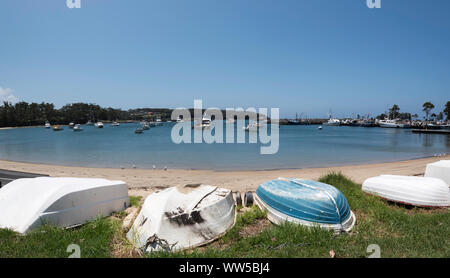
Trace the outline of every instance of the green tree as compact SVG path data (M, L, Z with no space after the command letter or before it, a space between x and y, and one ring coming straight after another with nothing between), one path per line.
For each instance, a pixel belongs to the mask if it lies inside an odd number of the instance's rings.
M426 114L426 119L429 120L429 115L431 111L431 110L435 108L434 104L433 104L430 102L425 102L423 105L423 110Z
M445 108L443 112L446 114L447 120L450 120L450 101L448 101L445 106Z
M388 109L390 110L390 116L393 118L391 119L395 119L398 118L400 109L398 105L396 104L395 104L391 107L393 108Z

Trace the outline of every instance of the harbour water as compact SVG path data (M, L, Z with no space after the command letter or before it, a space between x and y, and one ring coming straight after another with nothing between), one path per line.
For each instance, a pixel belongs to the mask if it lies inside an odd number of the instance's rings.
M280 126L279 135L280 139L279 152L273 155L260 155L260 144L174 144L170 136L173 123L166 123L159 127L153 127L142 134L133 133L140 124L130 123L114 127L107 123L103 129L83 125L83 132L74 132L66 125L62 131L57 132L41 127L0 130L0 160L7 160L51 164L95 167L130 168L134 166L138 168L165 168L232 170L258 170L319 167L404 160L449 153L450 149L450 136L435 134L414 134L408 129L371 128L336 126L324 126L322 131L315 126Z

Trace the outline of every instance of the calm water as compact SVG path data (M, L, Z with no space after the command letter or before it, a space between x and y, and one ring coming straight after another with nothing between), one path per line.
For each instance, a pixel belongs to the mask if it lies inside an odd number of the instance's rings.
M51 129L39 128L23 128L7 130L0 130L0 159L7 160L66 165L101 167L120 167L131 168L133 164L138 168L151 168L154 164L158 169L166 166L170 168L203 169L233 170L238 169L270 169L320 167L360 163L382 162L417 158L450 152L450 136L433 134L412 134L410 130L378 128L340 127L324 127L320 132L316 126L280 126L280 151L274 155L260 155L260 144L175 144L171 142L170 134L173 123L165 123L164 126L151 128L142 134L135 134L134 130L139 124L123 124L118 127L113 127L108 124L101 130L90 126L83 126L84 132L74 132L66 126L63 131L55 132Z

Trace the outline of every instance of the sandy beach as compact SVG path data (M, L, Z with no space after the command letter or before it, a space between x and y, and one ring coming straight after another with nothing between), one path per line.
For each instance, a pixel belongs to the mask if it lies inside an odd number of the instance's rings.
M450 155L435 157L393 162L358 165L352 165L324 168L313 168L263 171L226 171L170 169L166 170L136 169L94 168L50 165L5 161L0 160L0 169L12 170L45 174L56 177L91 177L104 178L114 180L121 180L126 181L130 190L130 195L136 195L145 196L157 190L172 186L184 184L201 183L219 186L228 188L234 191L254 191L261 182L280 177L295 177L313 179L317 179L321 176L332 171L337 171L341 172L352 179L356 182L361 183L367 178L382 174L411 175L419 176L424 174L426 164L445 159L450 159Z

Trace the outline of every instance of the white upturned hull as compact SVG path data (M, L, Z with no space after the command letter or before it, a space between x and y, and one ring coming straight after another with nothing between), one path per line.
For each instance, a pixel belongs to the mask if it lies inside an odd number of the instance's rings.
M129 206L128 187L123 181L111 181L104 179L39 177L37 178L29 178L19 179L9 183L0 189L0 228L8 228L16 231L20 233L25 233L44 223L60 227L72 227L93 220L99 216L107 216L114 212L122 210Z
M147 252L164 250L169 251L177 251L185 249L192 248L206 244L225 234L235 223L235 204L230 190L206 185L190 185L181 187L174 187L149 195L145 201L141 210L127 236L131 243L138 248Z
M337 233L344 231L349 233L354 226L356 222L356 217L352 211L349 217L341 224L329 224L313 222L307 221L297 218L292 217L283 213L272 208L263 201L255 194L255 200L258 207L262 210L267 212L267 216L268 220L277 225L280 225L286 222L289 222L305 226L312 227L318 227L326 229L331 230Z
M372 194L377 195L385 199L392 201L416 206L429 207L446 207L450 206L450 190L447 184L443 181L439 179L427 177L395 176L396 175L384 175L366 179L362 186L362 191Z
M426 170L425 173L425 177L429 177L438 178L442 180L448 184L450 187L450 160L441 160L441 161L433 163L427 164Z

